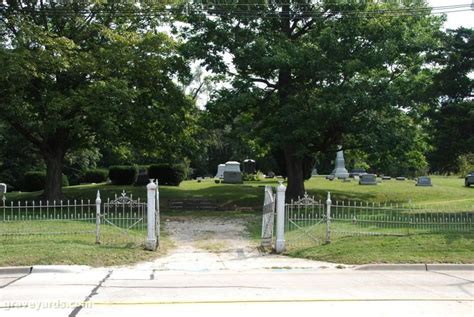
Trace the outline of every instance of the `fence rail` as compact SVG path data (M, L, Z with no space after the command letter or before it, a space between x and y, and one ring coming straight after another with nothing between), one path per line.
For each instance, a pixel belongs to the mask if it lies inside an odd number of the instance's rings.
M328 192L328 198L325 202L306 195L300 199L284 202L284 233L286 245L302 247L312 246L329 242L340 237L359 236L393 235L398 236L428 233L461 233L474 234L474 201L467 201L448 204L425 204L421 205L413 204L379 204L356 201L333 201Z
M111 199L101 200L99 191L95 201L87 200L70 200L46 202L42 201L7 202L4 195L1 200L0 211L0 238L14 239L15 237L34 236L72 235L87 234L96 243L108 243L143 244L148 250L156 249L159 239L159 224L156 219L159 219L158 188L155 183L147 185L148 196L146 201L134 200L123 191L121 195ZM155 225L150 227L150 221Z

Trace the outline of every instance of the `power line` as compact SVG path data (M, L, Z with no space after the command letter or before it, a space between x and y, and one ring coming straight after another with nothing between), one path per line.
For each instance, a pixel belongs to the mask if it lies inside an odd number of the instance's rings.
M165 6L161 8L145 10L138 8L132 9L118 8L114 10L110 8L91 7L91 8L76 9L69 7L43 8L22 8L11 10L19 13L57 15L65 16L83 14L112 14L123 17L150 17L166 14L173 12L179 12L183 14L200 13L211 15L227 15L248 17L271 18L282 18L281 11L275 9L288 4L291 8L288 12L289 16L297 16L316 17L324 13L317 10L312 4L278 3L263 4L251 3L246 4L238 3L233 4L227 3L212 3L210 4L189 4L178 6ZM440 14L471 11L473 7L472 3L463 4L427 7L413 7L385 8L365 10L355 10L357 9L335 11L338 15L367 16L367 17L380 15L391 16L402 16L431 13L432 14ZM0 12L7 10L7 6L0 6ZM235 8L237 6L246 6L250 9ZM311 7L315 8L311 10L305 9Z

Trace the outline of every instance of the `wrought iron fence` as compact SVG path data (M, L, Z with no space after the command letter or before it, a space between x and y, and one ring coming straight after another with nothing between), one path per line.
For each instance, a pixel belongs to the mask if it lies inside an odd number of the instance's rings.
M468 200L464 203L448 204L427 204L423 205L407 204L378 204L350 201L331 201L329 194L326 203L306 195L302 198L285 204L285 239L288 246L306 247L325 243L341 237L354 236L395 235L400 236L404 235L428 233L469 233L474 234L474 202Z
M4 195L0 209L0 238L11 239L37 235L45 236L60 235L88 235L93 242L99 243L127 243L144 244L146 240L147 224L147 203L139 200L133 200L133 196L127 196L124 190L120 196L113 199L107 199L104 204L100 198L99 193L96 201L87 200L41 201L8 202Z

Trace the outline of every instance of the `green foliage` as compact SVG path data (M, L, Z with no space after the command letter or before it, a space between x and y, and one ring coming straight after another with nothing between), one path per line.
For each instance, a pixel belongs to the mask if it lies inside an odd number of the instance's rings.
M213 95L207 109L216 122L227 128L241 139L254 139L268 152L283 153L275 158L278 163L282 157L285 164L278 164L283 174L287 174L289 183L287 194L292 197L304 194L303 180L310 174L317 154L335 150L338 143L348 148L362 146L363 136L369 133L378 139L394 133L389 129L382 129L382 123L390 118L406 115L407 110L417 109L424 100L430 81L430 72L422 67L426 60L425 52L432 50L439 42L438 33L442 20L426 12L412 15L376 14L350 14L354 11L399 10L398 2L383 3L370 1L322 2L315 5L290 0L291 5L275 2L263 7L262 17L232 13L233 6L228 2L221 9L228 14L203 9L183 17L191 26L185 28L186 45L184 53L202 60L206 68L224 76L232 85L227 85ZM404 1L404 5L423 6L422 0ZM411 164L421 165L419 155L413 155ZM232 68L224 59L227 53L232 56ZM251 8L238 8L244 11ZM302 10L309 14L301 15Z
M21 189L22 191L29 192L39 191L44 189L45 187L46 176L46 172L42 171L32 171L25 173L22 184ZM69 182L67 176L63 174L62 177L62 182L60 186L65 187L69 186Z
M130 185L134 184L137 179L138 173L138 168L135 164L135 166L110 166L109 168L109 172L108 176L111 181L113 185Z
M433 83L432 90L432 95L437 98L438 106L428 113L430 131L432 136L433 149L429 154L429 159L432 171L445 173L460 172L458 157L474 153L474 102L471 97L474 89L474 82L472 75L474 68L474 60L472 54L474 47L474 29L460 28L456 30L448 30L443 37L443 43L430 57L432 61L440 66Z
M186 81L189 66L179 53L180 44L167 34L157 31L164 20L138 13L162 7L164 3L150 2L142 3L140 8L127 1L118 3L107 1L79 2L21 1L22 10L18 1L9 1L7 6L2 6L0 18L0 70L0 120L28 142L45 159L46 167L59 172L69 154L78 153L100 143L102 147L125 146L134 157L181 157L193 148L192 136L194 103L183 92L176 81ZM60 198L60 172L47 174L52 178L48 183L53 188L46 188L45 196L50 199ZM72 174L83 169L72 166L75 170L66 172ZM94 168L93 163L85 168Z
M468 153L470 154L461 155L458 159L459 164L458 166L459 172L461 176L464 176L474 171L474 153Z
M81 182L86 183L99 183L107 181L109 172L107 169L95 169L91 170L87 170L84 174L81 179Z
M154 164L149 167L148 171L148 175L150 179L158 179L159 184L162 185L178 186L185 178L185 169L183 165L179 164Z

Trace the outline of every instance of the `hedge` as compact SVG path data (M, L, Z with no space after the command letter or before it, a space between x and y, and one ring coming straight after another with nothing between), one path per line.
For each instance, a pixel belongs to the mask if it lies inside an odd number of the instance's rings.
M130 185L134 184L137 179L138 173L138 167L136 166L113 166L109 167L109 178L114 185Z
M44 189L46 180L46 172L44 171L32 171L24 174L24 176L21 191L30 192L42 190ZM70 186L69 185L69 183L68 179L66 175L62 174L62 187Z
M148 171L148 175L150 179L158 179L159 184L162 185L178 186L185 178L185 169L183 165L177 164L154 164L149 167Z
M93 169L91 170L87 170L81 178L81 182L84 183L99 183L107 181L109 171L106 169Z

